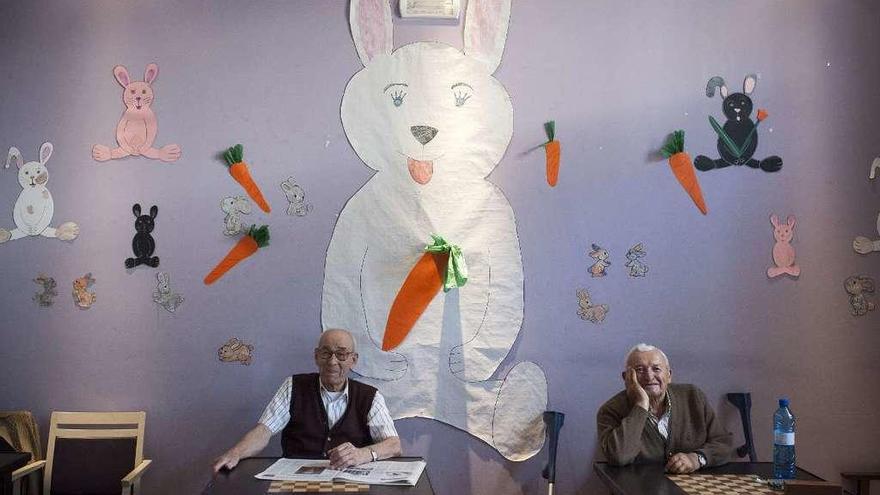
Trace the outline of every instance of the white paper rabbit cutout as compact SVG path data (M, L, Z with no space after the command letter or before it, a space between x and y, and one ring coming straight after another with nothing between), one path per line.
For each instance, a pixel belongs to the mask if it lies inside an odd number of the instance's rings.
M169 144L159 149L152 147L158 132L158 121L151 107L155 95L151 85L158 75L158 67L154 62L146 65L144 81L132 81L126 68L120 64L113 68L114 78L123 88L123 99L126 109L116 127L116 136L118 147L114 148L99 144L94 146L92 152L93 159L100 162L132 156L142 156L152 159L158 159L164 162L173 162L180 158L181 150L178 144Z
M499 188L485 179L502 158L512 137L513 117L511 99L503 86L492 75L501 61L510 13L510 0L470 0L464 28L464 52L440 42L415 42L392 51L392 14L387 0L351 0L350 27L358 54L365 67L348 82L340 110L345 133L362 162L378 172L348 201L338 218L327 254L322 305L323 329L342 328L352 331L358 341L359 360L355 369L368 383L379 384L394 418L419 416L440 420L466 431L493 446L508 459L523 460L537 453L543 444L544 428L541 415L547 404L547 386L543 371L535 363L521 362L492 378L518 337L523 317L523 269L513 210ZM387 353L380 348L390 307L401 285L434 233L461 247L470 273L465 287L436 294L399 347Z
M22 189L14 206L13 217L16 228L11 231L0 229L0 243L29 236L41 236L66 240L74 240L79 234L79 226L71 221L60 225L57 229L50 226L54 213L54 202L52 196L47 187L49 175L46 165L53 152L53 145L48 142L42 144L39 154L39 162L35 161L24 163L21 152L15 146L9 149L6 165L7 169L11 163L15 163L18 169L18 181Z

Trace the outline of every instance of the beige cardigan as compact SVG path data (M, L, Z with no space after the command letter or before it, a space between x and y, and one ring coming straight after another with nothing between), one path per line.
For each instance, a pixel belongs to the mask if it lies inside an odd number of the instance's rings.
M707 466L721 465L729 461L732 451L732 437L717 420L703 393L693 385L671 383L667 390L672 404L668 440L664 440L655 427L648 419L648 412L641 408L630 406L624 389L606 402L597 412L597 428L600 447L609 463L619 465L634 463L665 462L668 457L676 453L702 452L707 461Z

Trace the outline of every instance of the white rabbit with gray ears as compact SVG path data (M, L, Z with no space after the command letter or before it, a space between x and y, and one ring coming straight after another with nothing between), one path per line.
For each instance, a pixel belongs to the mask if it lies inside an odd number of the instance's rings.
M340 214L327 252L322 304L322 328L347 328L358 338L360 358L354 369L370 383L379 384L394 418L420 416L444 421L487 442L510 460L525 460L539 451L545 439L541 414L547 408L546 379L540 366L522 361L498 379L491 379L517 339L523 319L523 270L513 210L500 189L486 179L505 154L513 132L513 108L507 91L493 76L502 59L510 13L511 0L469 0L465 17L463 50L436 41L416 42L392 50L392 15L388 0L351 0L349 23L356 48L364 67L350 79L342 99L341 116L346 135L359 158L376 173L349 200ZM386 352L381 348L390 308L408 274L431 241L432 233L461 248L469 272L467 284L449 292L436 293L399 345Z
M11 163L15 163L18 170L18 181L22 189L14 206L13 217L16 228L10 231L0 228L0 243L29 236L40 236L68 241L76 238L79 234L79 228L77 224L72 222L66 222L55 228L50 226L54 213L54 200L47 186L49 178L47 163L54 150L53 146L49 141L41 145L39 152L39 161L24 162L21 152L15 146L9 149L5 167L8 168Z

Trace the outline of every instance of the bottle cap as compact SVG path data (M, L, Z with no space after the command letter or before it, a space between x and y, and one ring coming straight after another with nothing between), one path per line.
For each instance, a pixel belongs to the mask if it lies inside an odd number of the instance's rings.
M784 397L779 399L779 406L782 407L788 407L789 405L789 399Z

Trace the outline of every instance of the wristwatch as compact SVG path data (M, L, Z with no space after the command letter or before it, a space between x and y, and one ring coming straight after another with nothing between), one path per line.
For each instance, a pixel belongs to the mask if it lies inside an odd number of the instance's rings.
M698 458L699 466L700 468L704 467L707 463L707 460L705 456L702 452L698 451L696 452L695 452Z
M372 461L375 462L379 460L378 455L375 450L371 449L370 448L370 452L372 459Z

